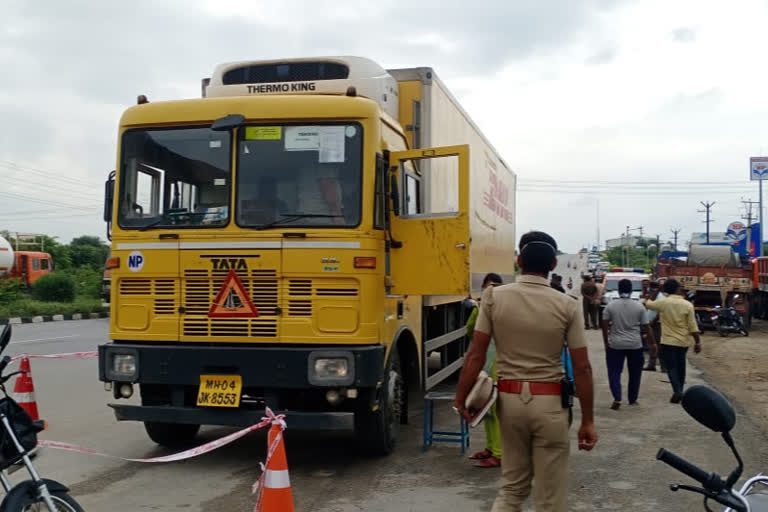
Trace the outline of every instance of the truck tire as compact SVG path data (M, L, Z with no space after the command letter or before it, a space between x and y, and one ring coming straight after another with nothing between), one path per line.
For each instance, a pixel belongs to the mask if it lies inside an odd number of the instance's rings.
M200 425L190 424L177 424L153 422L144 422L145 429L151 440L161 446L170 448L181 447L190 444L194 439L200 429Z
M370 401L364 399L360 409L355 414L355 432L362 449L369 454L382 456L391 454L394 450L397 443L403 413L404 381L402 375L400 358L397 350L394 346L385 370L384 380L381 392L380 407L375 411L370 411Z
M192 424L181 424L154 422L144 422L145 429L150 439L159 445L165 447L173 448L182 447L191 443L194 439L200 429L200 425ZM170 390L167 386L151 385L141 385L140 388L142 405L147 406L155 406L170 405Z

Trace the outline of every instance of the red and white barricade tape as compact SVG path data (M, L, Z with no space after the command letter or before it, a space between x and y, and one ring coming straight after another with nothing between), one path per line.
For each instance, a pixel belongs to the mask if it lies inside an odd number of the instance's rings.
M98 351L83 351L81 352L77 352L53 354L37 355L23 354L12 357L12 361L16 361L23 358L34 359L76 359L98 357Z

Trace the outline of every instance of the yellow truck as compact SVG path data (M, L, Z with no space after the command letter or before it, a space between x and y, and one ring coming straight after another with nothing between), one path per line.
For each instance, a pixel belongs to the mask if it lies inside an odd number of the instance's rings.
M394 450L400 425L408 419L409 394L433 387L460 368L467 345L463 299L478 292L483 274L493 271L514 280L515 208L516 177L430 68L385 70L372 61L359 56L238 62L220 65L203 84L202 98L151 103L144 96L120 118L117 166L105 184L105 217L112 242L110 342L99 346L99 377L117 401L111 405L118 420L143 421L150 438L163 446L191 441L202 425L250 425L261 419L266 407L285 414L291 429L353 429L365 447L384 455ZM130 399L138 387L140 402Z

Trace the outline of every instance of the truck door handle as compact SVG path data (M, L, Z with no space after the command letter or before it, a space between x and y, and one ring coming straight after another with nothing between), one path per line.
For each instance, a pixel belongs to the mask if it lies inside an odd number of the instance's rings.
M462 242L463 243L458 243L454 246L459 249L464 249L466 248L466 244Z

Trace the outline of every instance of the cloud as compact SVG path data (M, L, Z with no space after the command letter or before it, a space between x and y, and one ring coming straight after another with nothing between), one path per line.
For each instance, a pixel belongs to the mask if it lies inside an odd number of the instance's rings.
M696 39L696 29L689 27L682 27L674 30L671 34L673 39L678 42L687 43L694 42Z
M606 64L612 62L616 58L618 51L615 47L609 47L597 52L589 57L584 61L586 65L590 66L594 66Z

